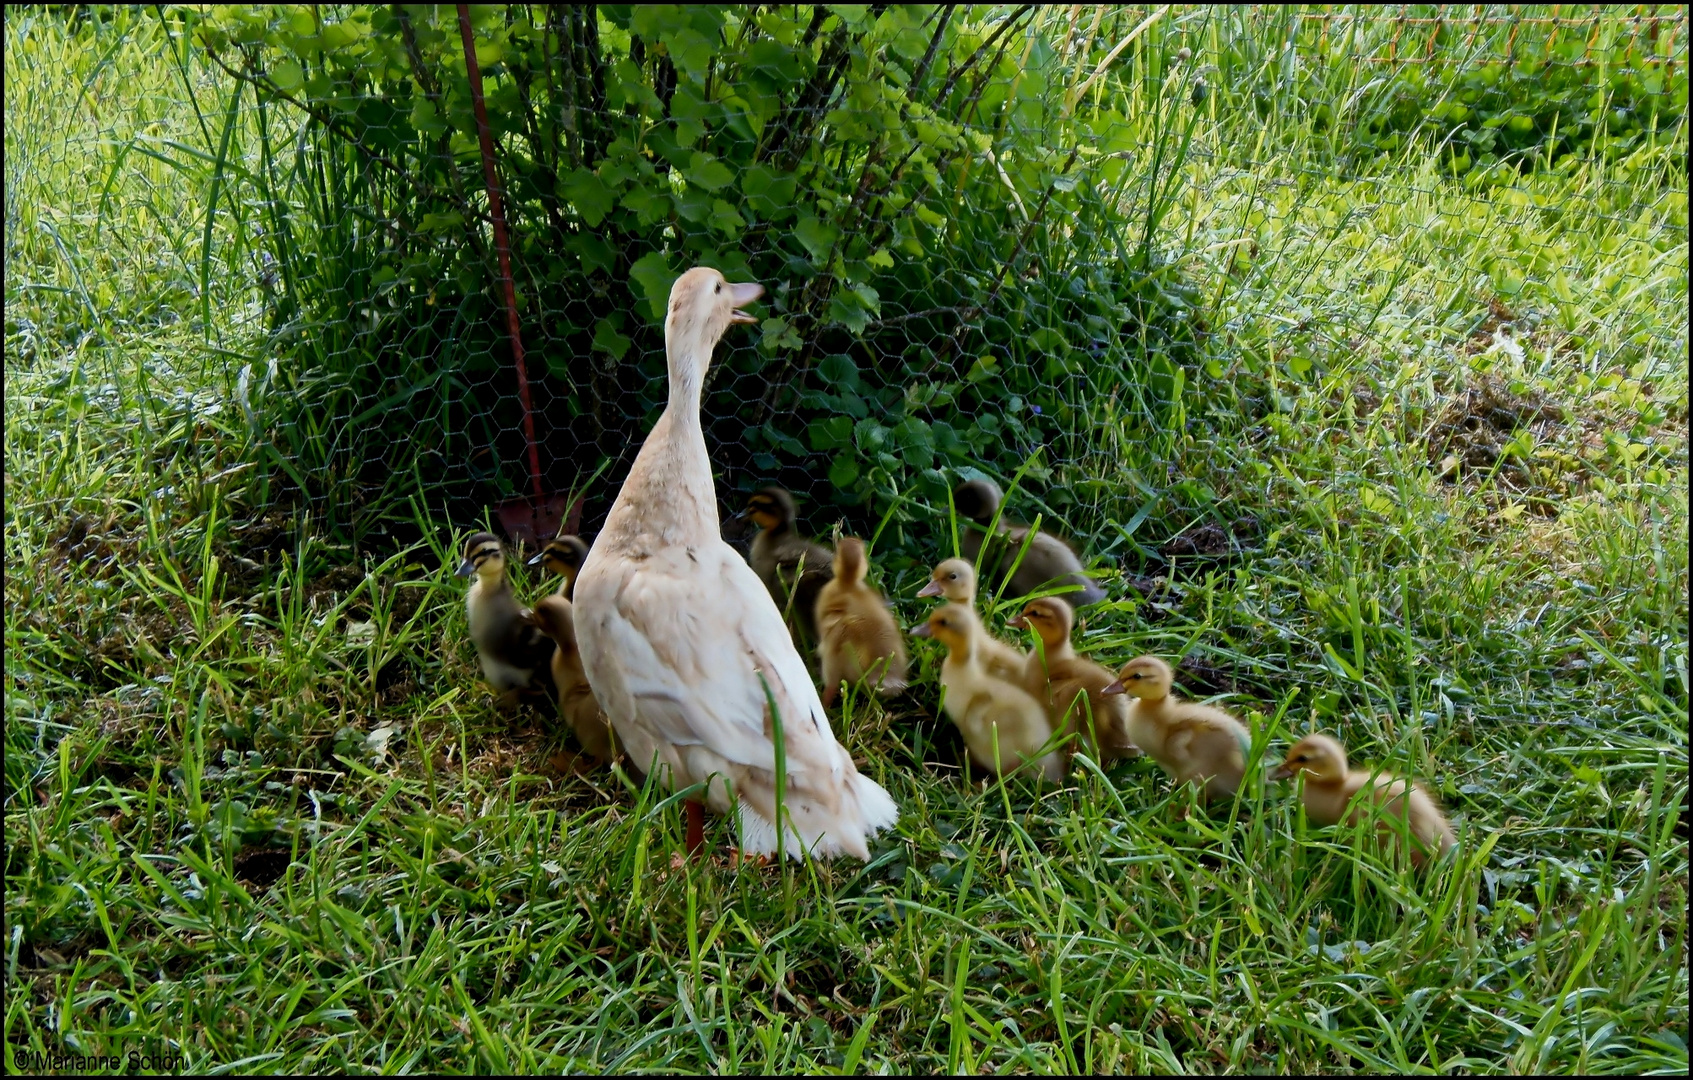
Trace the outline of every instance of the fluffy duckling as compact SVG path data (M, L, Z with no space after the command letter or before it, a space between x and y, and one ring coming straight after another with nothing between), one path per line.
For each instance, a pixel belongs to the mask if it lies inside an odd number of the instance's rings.
M945 692L944 710L963 735L970 757L978 766L990 771L1003 767L1008 774L1031 765L1050 781L1060 782L1064 771L1058 753L1040 753L1053 731L1040 702L1017 684L986 674L980 659L980 644L987 635L972 607L951 602L933 611L926 622L911 630L914 636L935 638L949 650L939 679ZM996 765L996 740L1000 765Z
M918 597L943 596L947 601L974 609L977 580L972 562L955 558L942 561L933 569L931 581L917 593ZM993 677L1022 685L1026 663L1026 653L988 633L984 628L973 650L979 657L985 672Z
M1030 602L1008 625L1034 630L1041 640L1042 649L1029 652L1024 673L1024 687L1045 703L1053 729L1077 733L1082 741L1095 749L1096 758L1103 764L1141 754L1128 737L1129 702L1124 695L1106 695L1101 692L1118 678L1112 671L1076 653L1071 641L1073 615L1069 605L1056 597L1043 597Z
M790 592L794 593L791 607L808 635L815 639L817 634L815 615L817 598L822 587L832 576L833 553L827 547L800 534L794 526L796 511L792 496L787 490L778 486L768 486L752 494L738 517L749 517L760 530L751 544L749 561L781 611L788 612Z
M540 566L562 578L555 594L567 600L573 599L575 581L588 554L588 546L576 535L560 535L550 542L538 553L527 561L526 565L531 567Z
M1355 824L1367 813L1365 801L1377 803L1377 836L1388 848L1406 825L1395 819L1408 819L1409 834L1415 839L1409 858L1418 869L1426 864L1430 851L1441 856L1456 843L1455 835L1434 797L1417 782L1387 774L1349 768L1346 753L1339 741L1320 733L1301 738L1289 751L1282 765L1272 773L1272 779L1285 780L1304 773L1303 801L1308 819L1320 825ZM1367 790L1367 800L1357 797Z
M597 701L583 671L575 634L573 604L563 596L554 594L541 598L534 607L531 620L557 645L550 666L560 712L575 734L578 741L587 752L602 761L609 761L615 754L615 745L608 721Z
M1104 695L1127 694L1136 698L1129 708L1127 732L1130 741L1159 763L1178 783L1192 783L1199 788L1201 801L1232 798L1244 775L1246 758L1252 737L1239 720L1219 709L1174 698L1171 694L1173 674L1168 664L1154 656L1141 656L1124 665L1117 680L1101 690Z
M618 744L634 765L675 790L701 784L714 811L737 814L743 853L772 855L780 843L790 857L869 856L868 839L897 821L898 809L884 788L859 772L849 753L836 741L812 679L766 586L748 563L722 537L714 484L700 416L702 390L714 347L731 324L757 321L740 309L763 294L759 284L729 284L717 270L697 267L682 274L671 289L666 324L668 406L649 433L618 494L576 585L574 622L583 668L616 733ZM785 740L784 814L777 818L775 723L779 718ZM703 804L690 798L687 802L688 847L696 854L703 845Z
M505 559L502 544L492 533L473 534L465 543L464 560L457 570L458 577L477 577L467 592L466 602L470 629L485 678L499 695L502 706L510 708L525 690L554 694L549 661L555 644L530 621L530 613L519 605L505 575Z
M882 594L866 583L868 565L863 541L853 536L840 539L833 557L833 578L822 586L816 602L816 620L820 641L818 649L822 664L824 706L832 705L842 682L855 683L868 676L878 693L888 697L906 689L908 661L902 636Z
M1061 594L1073 607L1080 608L1104 599L1106 594L1102 587L1085 575L1076 554L1063 539L1044 531L1037 531L1009 583L1006 595L1015 599L1047 586L1074 585L1077 590ZM961 551L965 558L975 562L1003 498L1000 488L990 480L974 480L961 484L954 492L954 505L958 513L979 527L966 527L960 538ZM1003 542L997 557L988 562L990 580L1002 580L1030 532L1028 526L1001 517L997 532Z

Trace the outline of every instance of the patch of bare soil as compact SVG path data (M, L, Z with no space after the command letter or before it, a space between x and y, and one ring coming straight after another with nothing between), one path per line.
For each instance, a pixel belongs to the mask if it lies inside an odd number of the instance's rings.
M103 519L73 512L59 529L49 536L48 546L60 555L64 563L76 562L84 565L91 576L104 579L115 572L120 560L133 560L139 541L117 525L115 513L109 514Z

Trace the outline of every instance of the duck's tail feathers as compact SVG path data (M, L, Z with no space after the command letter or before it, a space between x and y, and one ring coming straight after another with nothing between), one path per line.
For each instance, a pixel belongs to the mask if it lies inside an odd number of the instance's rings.
M891 797L879 784L853 770L845 777L849 789L839 801L839 810L832 813L802 792L789 792L784 803L788 821L782 841L786 856L798 860L807 854L824 859L847 854L866 861L869 856L867 840L897 822L898 810ZM750 854L773 855L777 852L776 828L768 818L742 798L737 807L742 850Z

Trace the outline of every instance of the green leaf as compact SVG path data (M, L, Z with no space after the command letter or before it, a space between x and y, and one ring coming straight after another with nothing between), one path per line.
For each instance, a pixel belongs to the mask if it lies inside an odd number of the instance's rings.
M747 206L752 212L762 218L778 220L792 214L795 192L795 177L791 174L779 174L764 164L756 164L745 170L741 179L741 191Z
M683 170L683 174L690 184L697 185L711 192L717 192L733 182L734 176L730 169L710 154L696 150L692 155L688 168Z
M271 81L275 84L278 89L286 93L291 93L304 84L304 73L299 63L292 59L284 59L275 65L270 72Z
M671 288L679 274L670 267L663 253L654 251L643 256L631 266L630 279L635 286L637 294L646 297L649 317L656 323L662 324L665 318Z
M712 201L711 226L718 231L732 237L738 236L746 223L744 218L728 203L720 198Z
M894 427L891 434L894 446L908 465L918 469L930 468L935 447L934 435L925 421L915 417L907 417Z
M785 317L775 316L761 320L761 347L768 352L797 349L804 343Z
M858 295L853 291L843 290L837 292L831 299L828 310L829 319L846 327L856 334L861 334L871 321L871 312L866 309Z
M450 211L439 213L426 213L419 223L419 229L424 232L433 233L442 233L452 231L463 227L463 218L459 213Z
M894 260L885 247L878 249L867 257L866 261L870 266L883 269L891 269L895 264Z
M962 458L969 456L969 448L956 431L948 422L936 420L931 425L936 450L949 456Z
M844 489L857 480L860 474L860 468L858 463L850 454L840 453L835 456L831 464L828 475L831 484L836 488Z
M670 35L664 35L664 39L678 73L683 77L697 84L704 83L715 48L713 42L692 27L685 27Z
M596 325L593 341L593 348L608 353L616 360L621 361L632 345L632 339L619 332L612 317L601 318ZM617 317L616 322L621 322L621 318Z
M580 166L559 180L558 193L569 201L590 228L597 228L616 203L614 192L592 171Z
M679 216L688 221L703 224L708 220L712 212L712 199L708 193L698 188L691 188L671 196Z
M887 444L889 433L888 429L872 419L864 419L857 423L854 430L856 446L866 453L873 453L880 450Z
M852 357L844 354L835 354L824 358L819 365L818 370L819 375L827 384L836 389L856 387L860 384L858 367Z
M804 214L793 230L795 236L811 255L814 261L821 263L826 260L835 242L839 236L839 232L833 224L821 221L813 214Z
M812 450L826 451L846 448L852 446L853 422L849 417L835 416L826 419L812 421L808 428L808 435Z

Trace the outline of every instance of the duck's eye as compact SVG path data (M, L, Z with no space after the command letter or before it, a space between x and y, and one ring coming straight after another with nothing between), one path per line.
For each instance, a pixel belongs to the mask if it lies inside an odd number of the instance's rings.
M718 283L714 289L714 293L719 294L721 293L721 283Z
M948 574L949 580L957 580L958 576L955 572Z

